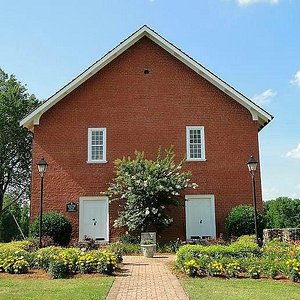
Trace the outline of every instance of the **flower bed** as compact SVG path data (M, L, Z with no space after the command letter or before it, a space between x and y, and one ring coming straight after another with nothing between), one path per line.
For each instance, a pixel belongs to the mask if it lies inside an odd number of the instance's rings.
M24 244L13 242L14 243L0 244L0 272L5 272L13 274L21 274L28 273L32 268L42 269L48 272L52 278L64 278L77 273L94 273L94 272L111 275L115 270L118 262L122 259L118 253L118 258L112 251L101 250L84 251L78 248L64 248L52 246L44 248L31 252L25 249L29 246L25 243Z
M285 277L295 282L300 280L300 245L286 243L278 241L273 241L267 244L260 250L255 243L253 237L240 237L237 241L228 246L218 245L209 246L193 245L187 245L182 247L177 251L176 258L177 267L191 277L202 276L214 276L239 277L247 277L257 279L263 276L275 279L278 276Z

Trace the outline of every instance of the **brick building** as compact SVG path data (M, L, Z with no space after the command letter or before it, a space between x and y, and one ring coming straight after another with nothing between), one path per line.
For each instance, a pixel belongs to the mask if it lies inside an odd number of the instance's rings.
M158 147L167 148L174 145L177 158L187 157L185 168L192 172L192 181L198 184L198 189L185 191L185 203L180 207L171 210L175 222L161 234L163 239L189 239L194 236L216 236L224 231L224 221L231 209L238 204L252 203L252 188L246 163L251 154L259 159L258 133L272 118L272 116L218 77L145 25L60 90L20 122L33 133L33 165L31 203L31 217L38 215L40 194L39 187L40 180L35 164L43 156L49 165L45 179L44 198L44 210L54 210L62 212L71 220L73 227L73 237L81 239L87 234L101 240L110 241L120 231L112 226L118 213L119 205L115 202L109 204L108 199L99 194L107 189L107 184L114 176L113 160L133 154L135 150L145 151L146 157L155 158ZM260 207L262 203L260 173L258 169L257 176L257 197ZM66 204L71 202L78 204L77 212L66 212Z

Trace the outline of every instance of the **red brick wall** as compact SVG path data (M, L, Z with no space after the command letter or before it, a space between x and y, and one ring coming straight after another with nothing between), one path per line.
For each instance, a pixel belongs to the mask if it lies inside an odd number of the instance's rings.
M224 221L232 207L242 203L252 203L251 179L245 163L251 154L259 159L257 123L252 120L250 112L147 38L141 40L50 109L41 117L39 126L35 126L33 150L33 164L43 156L50 165L45 178L45 195L44 206L45 210L57 210L65 213L65 203L72 201L78 203L80 196L94 196L107 189L107 184L114 176L113 161L117 158L133 154L135 150L144 150L147 157L154 158L160 145L165 148L173 143L178 159L186 155L186 126L191 125L205 126L206 162L187 162L185 168L193 172L192 181L199 185L198 189L186 191L186 194L215 194L217 234L224 232ZM88 128L107 127L107 164L87 164L87 138ZM185 237L185 212L183 207L172 209L174 224L163 233L172 239ZM31 216L37 216L39 208L39 178L34 164L32 183ZM117 215L118 205L114 202L110 207L110 237L117 233L111 224ZM75 238L78 233L78 213L66 213L73 223ZM257 195L261 206L260 176L258 171L257 182ZM150 69L150 75L143 74L145 67Z

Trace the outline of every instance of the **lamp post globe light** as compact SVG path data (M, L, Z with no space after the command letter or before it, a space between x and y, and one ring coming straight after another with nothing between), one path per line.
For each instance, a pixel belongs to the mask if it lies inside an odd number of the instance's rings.
M39 174L41 179L40 184L40 205L39 224L39 248L43 247L42 246L42 222L43 204L43 194L44 176L47 170L48 165L46 161L43 158L37 162L37 166Z
M248 168L252 178L252 185L253 197L254 213L254 217L255 231L256 241L259 246L258 227L258 215L257 211L256 194L255 175L257 169L258 163L258 161L251 155L247 163Z

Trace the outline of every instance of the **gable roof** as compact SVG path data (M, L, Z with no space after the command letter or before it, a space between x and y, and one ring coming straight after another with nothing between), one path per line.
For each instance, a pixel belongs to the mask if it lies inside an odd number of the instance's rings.
M162 37L148 26L144 25L138 30L105 55L84 71L49 98L20 122L20 125L26 127L33 132L34 128L34 125L39 125L40 116L45 112L88 79L121 54L143 37L146 36L161 47L208 81L228 95L244 107L250 111L253 120L257 121L259 125L259 129L261 129L274 118L273 116L260 107L248 98L221 79L199 63Z

